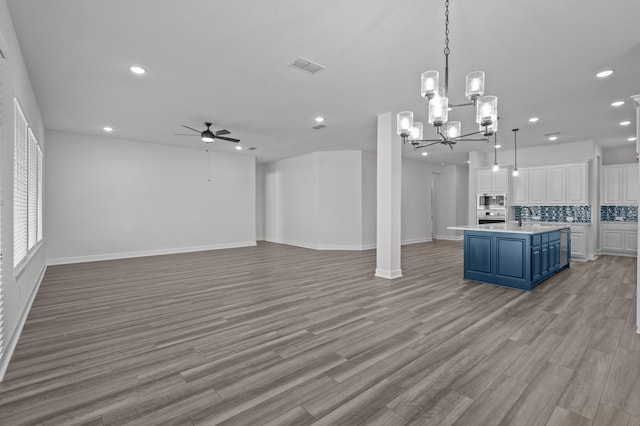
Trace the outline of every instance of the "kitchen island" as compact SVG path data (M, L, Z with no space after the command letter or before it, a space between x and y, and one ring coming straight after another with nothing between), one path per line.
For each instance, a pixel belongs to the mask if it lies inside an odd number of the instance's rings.
M464 230L464 275L465 279L525 290L529 290L551 276L570 266L570 229L568 225L540 224L527 224L520 226L514 223L468 226L454 226L447 229Z

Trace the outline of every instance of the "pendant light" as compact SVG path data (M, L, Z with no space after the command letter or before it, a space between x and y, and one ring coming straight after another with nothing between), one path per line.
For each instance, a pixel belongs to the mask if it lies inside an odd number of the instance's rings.
M494 134L494 163L492 168L493 172L497 172L501 169L500 168L497 161L497 134L498 133Z
M514 169L511 176L515 177L519 176L519 173L517 165L517 132L520 130L516 128L511 130L514 132Z

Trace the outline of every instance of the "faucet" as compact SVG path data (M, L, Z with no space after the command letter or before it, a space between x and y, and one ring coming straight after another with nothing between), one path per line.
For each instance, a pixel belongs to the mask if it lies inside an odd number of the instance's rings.
M530 217L533 216L533 213L530 207L526 206L522 206L520 209L520 212L518 226L521 227L522 225L522 214L524 209L527 209Z

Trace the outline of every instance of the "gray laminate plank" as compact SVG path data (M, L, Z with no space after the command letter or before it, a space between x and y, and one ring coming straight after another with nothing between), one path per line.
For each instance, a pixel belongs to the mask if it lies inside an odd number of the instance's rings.
M521 426L538 425L545 425L551 415L569 380L573 373L571 369L558 365L547 363L539 373L533 380L513 405L500 424L503 425L517 425Z
M636 417L640 417L640 351L631 350L624 348L618 348L615 354L614 358L601 400L602 404L618 408Z
M318 251L264 242L252 247L48 267L0 389L0 423L4 426L31 424L225 424L310 423L397 425L411 424L480 424L577 423L594 417L594 424L638 424L640 336L635 333L635 259L611 256L577 264L526 292L463 280L461 242L437 241L402 247L403 277L392 281L374 277L375 251Z

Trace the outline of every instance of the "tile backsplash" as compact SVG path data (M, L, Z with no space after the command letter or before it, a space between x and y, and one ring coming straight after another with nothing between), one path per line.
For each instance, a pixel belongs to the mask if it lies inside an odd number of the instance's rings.
M638 222L638 205L603 205L600 209L600 217L601 221L629 222Z
M547 222L564 222L587 223L591 223L591 205L581 205L579 206L528 206L533 212L533 216L539 216L541 219L535 219L536 221ZM521 206L514 206L514 215L515 220L519 220ZM529 216L527 210L523 216L523 220L528 220ZM637 211L636 213L636 221L637 219Z

